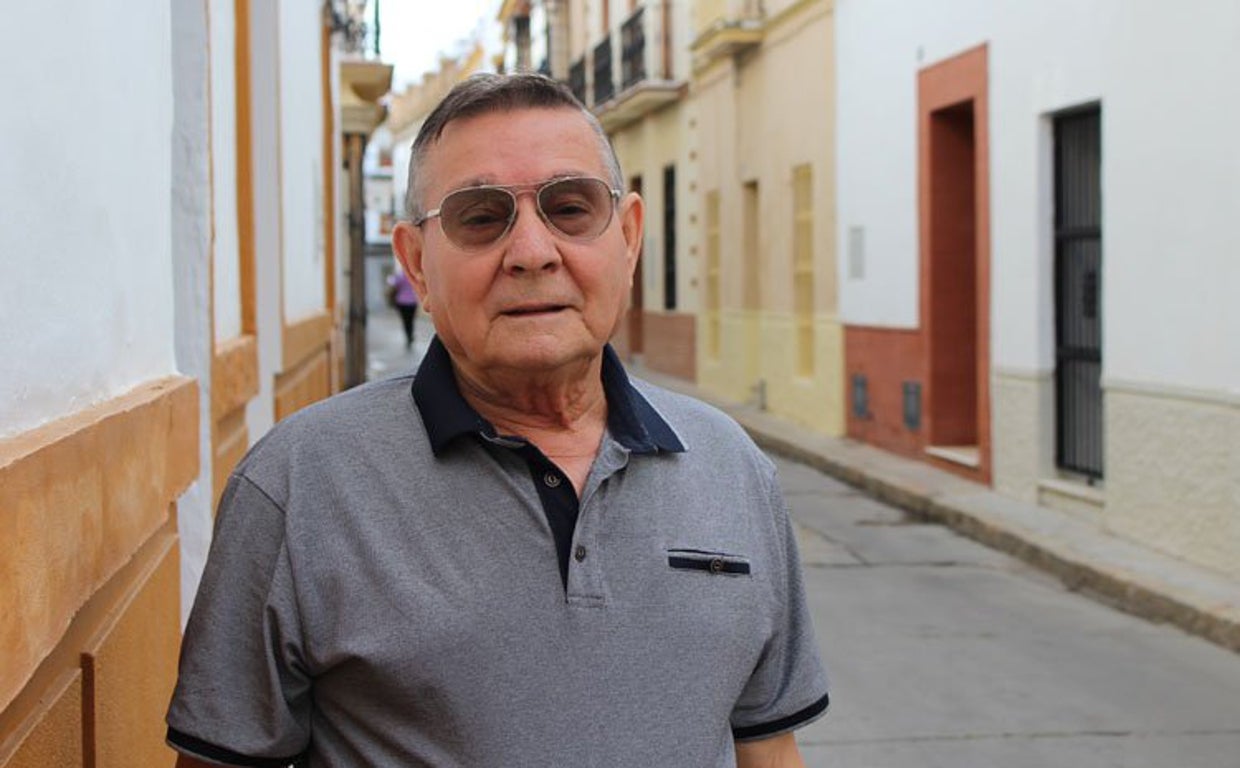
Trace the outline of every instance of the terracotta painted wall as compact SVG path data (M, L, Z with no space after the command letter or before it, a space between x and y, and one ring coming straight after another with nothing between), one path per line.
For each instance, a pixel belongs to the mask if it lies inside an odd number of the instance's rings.
M690 314L678 313L661 313L647 312L644 316L643 326L646 339L644 357L646 366L652 370L671 375L691 382L696 380L696 317Z
M902 385L906 382L920 382L924 371L924 344L921 331L847 326L844 333L846 367L845 386L847 393L847 432L848 436L906 456L919 457L925 443L922 431L908 428L904 422ZM858 415L853 383L856 376L865 377L868 404L864 409L864 415Z

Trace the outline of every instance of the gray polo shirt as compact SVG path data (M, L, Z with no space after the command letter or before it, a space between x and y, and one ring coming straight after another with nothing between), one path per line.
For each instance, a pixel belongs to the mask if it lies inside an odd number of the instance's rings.
M815 648L793 536L772 465L730 418L699 402L628 378L610 348L603 363L609 425L579 501L567 481L530 443L497 434L459 397L446 353L436 340L417 375L376 382L336 396L278 423L237 467L221 501L211 553L184 639L178 684L168 713L169 743L180 751L226 764L336 766L734 766L733 740L766 737L798 727L821 715L827 705L826 679ZM574 520L558 519L567 485Z

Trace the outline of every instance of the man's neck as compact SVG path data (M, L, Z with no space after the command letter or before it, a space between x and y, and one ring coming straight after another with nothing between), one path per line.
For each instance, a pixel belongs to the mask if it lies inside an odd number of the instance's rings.
M601 358L589 363L586 375L533 377L526 374L510 377L489 375L485 380L471 376L469 372L456 368L457 379L462 398L502 434L517 435L530 441L569 476L579 495L598 450L606 424L608 412L607 401L601 379Z

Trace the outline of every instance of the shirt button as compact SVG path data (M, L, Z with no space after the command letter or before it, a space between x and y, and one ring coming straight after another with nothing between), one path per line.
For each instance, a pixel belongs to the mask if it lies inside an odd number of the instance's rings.
M574 555L575 560L579 562L583 561L587 555L587 548L583 545L578 545L575 550Z
M551 488L555 488L559 486L562 481L560 476L553 472L547 472L543 478L545 485Z

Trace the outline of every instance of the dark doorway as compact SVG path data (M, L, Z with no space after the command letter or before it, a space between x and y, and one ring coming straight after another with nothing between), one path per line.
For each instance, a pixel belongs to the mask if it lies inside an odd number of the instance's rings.
M929 303L928 307L930 396L927 424L929 444L974 453L961 459L975 461L978 442L978 371L979 361L976 169L974 105L972 100L935 111L930 115L929 274Z
M644 353L644 340L643 317L644 313L643 278L644 251L639 256L631 287L630 304L627 321L628 343L630 356L637 356ZM630 190L641 195L643 186L642 177L638 175L631 178L630 183Z

